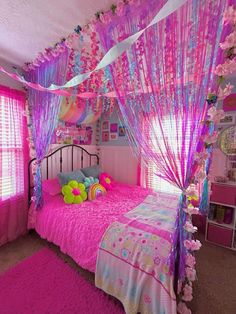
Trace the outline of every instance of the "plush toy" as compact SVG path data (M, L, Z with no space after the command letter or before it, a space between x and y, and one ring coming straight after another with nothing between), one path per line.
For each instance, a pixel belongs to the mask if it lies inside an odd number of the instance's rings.
M113 188L114 186L114 182L111 176L106 173L101 173L99 177L99 181L101 185L105 187L106 190L109 190Z
M64 202L68 204L79 204L86 200L87 198L87 194L85 190L85 185L82 183L78 183L77 181L73 180L68 183L68 184L63 186L61 191L64 196Z
M100 196L104 195L106 193L106 189L101 184L97 183L93 184L89 187L88 195L88 199L90 200L93 200Z
M84 184L86 189L87 189L92 185L95 183L99 183L99 180L97 178L91 177L86 177L84 180Z

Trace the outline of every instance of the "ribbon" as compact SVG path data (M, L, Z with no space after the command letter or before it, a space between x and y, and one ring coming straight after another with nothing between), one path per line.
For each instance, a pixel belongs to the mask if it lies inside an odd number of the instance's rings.
M147 29L156 24L173 13L181 7L187 0L168 0L167 2L156 15L150 23L146 27L134 34L125 39L109 49L102 59L95 68L94 70L81 74L77 75L63 85L58 85L52 84L48 87L45 87L39 84L26 81L23 76L19 76L15 74L9 73L2 67L0 65L0 71L6 74L12 78L30 87L40 91L44 91L54 93L58 95L65 96L69 96L73 95L82 98L89 98L83 94L85 93L76 94L72 94L69 92L62 89L74 87L82 83L86 80L95 72L109 65L115 61L120 55L131 47L135 42Z

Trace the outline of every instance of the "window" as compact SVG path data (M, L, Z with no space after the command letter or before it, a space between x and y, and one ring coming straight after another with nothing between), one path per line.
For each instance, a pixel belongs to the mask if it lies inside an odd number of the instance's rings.
M25 191L25 163L26 141L26 123L24 115L24 98L22 93L5 88L0 86L0 160L1 164L0 173L0 197L3 201L7 199L24 195Z
M183 121L179 118L177 123L176 120L169 116L161 120L161 126L158 120L154 118L152 126L150 127L149 138L149 144L152 148L155 153L162 152L168 161L168 151L165 145L164 138L169 145L171 150L175 155L175 159L177 167L177 172L181 174L181 167L180 160L181 152L187 158L190 142L190 122L183 126ZM150 161L145 171L145 176L146 186L158 191L162 192L179 194L181 192L180 189L167 181L156 175L155 174L159 172L157 166L155 162ZM182 146L184 146L184 151L182 151ZM184 138L183 135L183 128L184 130Z

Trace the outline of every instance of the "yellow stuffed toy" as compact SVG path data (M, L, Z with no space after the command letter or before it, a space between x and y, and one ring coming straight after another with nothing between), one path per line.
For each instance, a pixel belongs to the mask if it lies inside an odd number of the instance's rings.
M87 198L87 194L85 189L85 185L74 180L71 181L67 183L69 184L63 186L61 191L64 196L64 202L68 204L79 204L86 200Z

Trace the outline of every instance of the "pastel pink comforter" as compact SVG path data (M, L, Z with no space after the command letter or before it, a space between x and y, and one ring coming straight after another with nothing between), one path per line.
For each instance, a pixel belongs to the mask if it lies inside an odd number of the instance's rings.
M45 193L44 196L45 204L41 210L35 213L31 207L29 217L29 228L35 228L38 234L43 238L59 246L61 251L69 255L77 263L82 267L92 272L95 272L97 255L99 244L106 230L112 222L116 221L120 215L125 213L131 210L143 201L147 195L151 193L150 190L135 186L121 184L117 184L115 190L108 191L107 195L101 197L94 201L87 201L79 205L69 205L65 204L61 195L51 196Z

